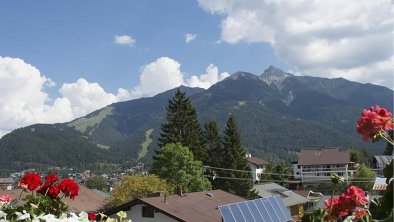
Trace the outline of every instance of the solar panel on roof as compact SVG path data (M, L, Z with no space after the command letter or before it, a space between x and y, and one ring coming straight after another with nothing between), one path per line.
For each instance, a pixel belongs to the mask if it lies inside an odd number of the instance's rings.
M238 203L238 206L243 214L244 217L247 222L254 222L255 220L248 207L246 203L247 202L240 202L242 203Z
M230 209L229 209L227 205L223 205L225 206L220 206L219 209L220 212L224 221L227 222L236 222L232 214Z
M277 202L277 198L275 197L270 197L270 202L274 209L277 215L280 220L286 220L286 218L285 214Z
M243 215L239 207L238 208L238 204L231 204L233 205L229 205L229 207L235 219L235 221L240 222L246 222L246 220L245 220Z
M257 207L253 201L247 201L246 204L248 207L250 211L256 222L262 221L266 221L262 218L262 216L259 211Z
M263 220L261 221L267 221L265 222L271 221L272 221L272 220L266 208L263 203L260 199L256 199L258 200L251 201L254 203L258 210Z
M291 220L291 216L289 210L285 206L282 200L279 196L263 198L247 201L220 206L219 207L222 217L225 222L285 222Z
M279 196L275 196L276 202L280 208L281 210L284 214L286 220L291 220L291 216L290 212L287 208L284 203Z

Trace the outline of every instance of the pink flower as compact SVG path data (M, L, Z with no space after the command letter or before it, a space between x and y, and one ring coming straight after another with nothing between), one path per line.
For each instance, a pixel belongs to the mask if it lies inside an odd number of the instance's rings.
M10 195L1 195L0 197L0 201L3 202L11 202L12 198Z
M357 132L362 135L364 140L367 141L370 139L374 142L376 140L374 136L381 130L390 130L394 129L394 124L392 120L392 114L385 109L386 108L381 108L380 106L376 105L375 107L371 107L371 108L367 110L363 110L362 115L361 113L361 118L357 120L356 124L357 126Z
M366 209L362 209L354 211L352 215L354 216L356 220L358 220L363 217L367 215L368 213Z
M364 191L361 189L355 186L352 186L347 189L347 193L351 198L354 202L356 206L360 206L365 205L368 203L368 200L366 196Z

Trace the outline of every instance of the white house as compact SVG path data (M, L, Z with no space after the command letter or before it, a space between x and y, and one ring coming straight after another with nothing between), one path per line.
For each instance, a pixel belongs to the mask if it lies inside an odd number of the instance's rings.
M326 182L330 181L330 176L335 173L343 177L347 183L352 172L349 168L350 164L350 153L346 151L342 151L338 148L329 148L321 147L323 148L306 149L302 149L299 156L298 162L293 164L293 175L295 179L300 179L304 183L317 183Z
M252 157L251 154L247 154L246 159L248 160L249 166L252 172L253 181L258 183L260 175L264 172L266 166L269 163L264 160L260 159L256 157Z

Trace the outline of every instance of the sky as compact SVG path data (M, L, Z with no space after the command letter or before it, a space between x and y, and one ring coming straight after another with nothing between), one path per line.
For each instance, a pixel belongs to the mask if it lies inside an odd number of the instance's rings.
M17 128L37 123L67 122L110 104L116 102L152 96L180 85L207 88L237 71L244 71L259 75L270 65L294 74L333 78L341 77L353 81L378 84L393 89L393 6L390 0L291 0L168 0L164 1L150 0L87 0L83 1L71 0L19 0L2 0L0 7L0 137Z

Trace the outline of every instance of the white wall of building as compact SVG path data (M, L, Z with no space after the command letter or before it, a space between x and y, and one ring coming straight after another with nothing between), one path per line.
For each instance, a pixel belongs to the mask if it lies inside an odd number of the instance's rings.
M131 219L132 221L133 222L176 222L176 220L160 212L155 211L154 216L154 218L152 218L142 217L142 207L146 205L141 204L137 204L137 205L132 206L130 210L126 212L127 214L127 219Z
M260 174L264 172L265 167L261 167L257 166L254 164L249 162L249 164L248 162L250 168L252 172L253 181L255 181L253 182L259 181Z

